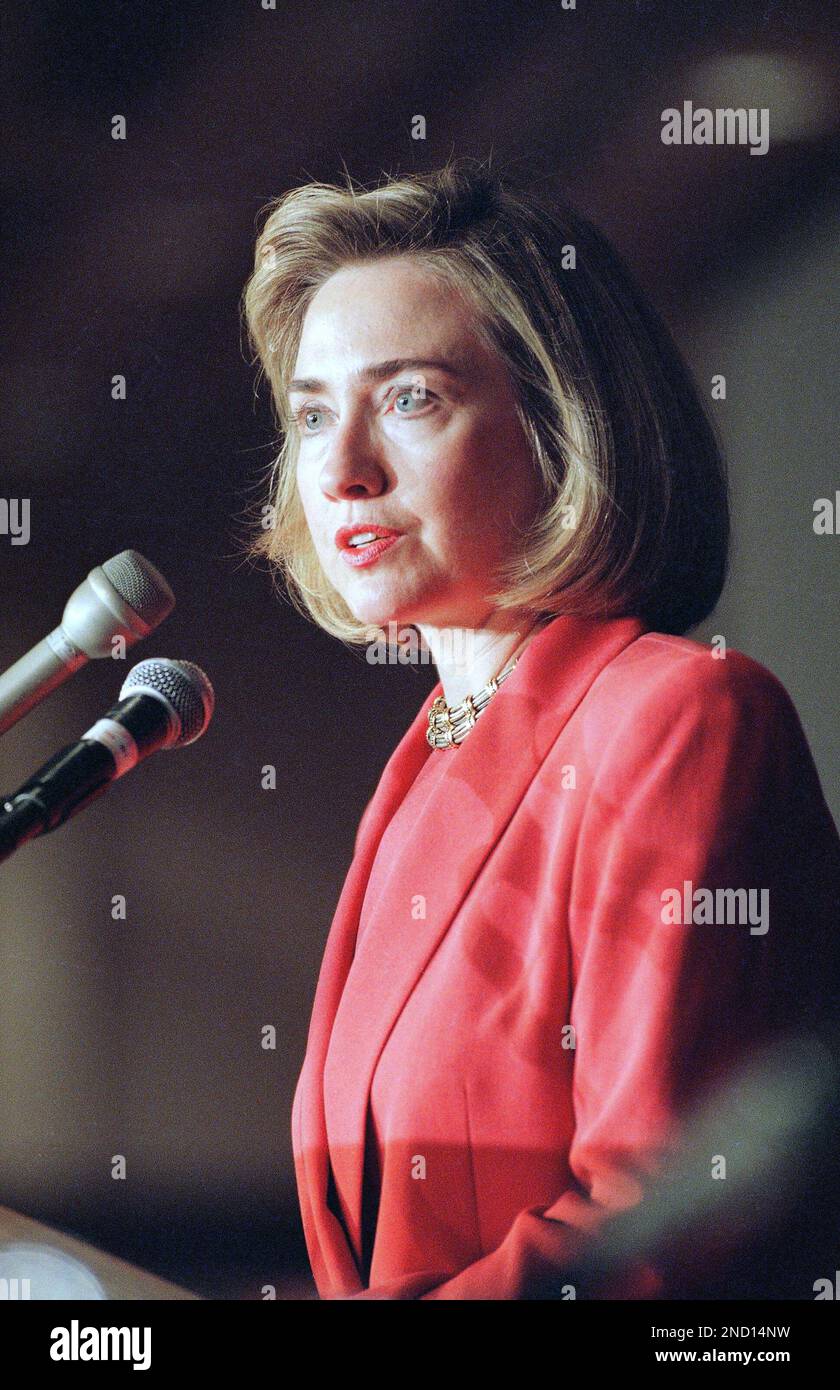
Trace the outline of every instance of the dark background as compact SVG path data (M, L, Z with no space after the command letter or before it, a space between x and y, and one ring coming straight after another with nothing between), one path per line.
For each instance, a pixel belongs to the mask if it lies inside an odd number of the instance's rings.
M0 1202L62 1227L209 1296L256 1299L267 1282L286 1298L312 1294L294 1188L289 1125L318 967L361 813L392 750L435 681L434 668L376 667L320 632L274 593L268 572L244 561L245 508L259 502L275 439L265 388L257 397L239 318L239 294L250 271L260 208L296 183L433 168L450 154L487 156L547 195L561 191L612 238L668 321L708 400L712 375L725 373L728 399L709 403L729 457L736 511L731 581L714 615L690 635L705 642L717 633L776 672L795 700L835 816L840 814L840 737L833 714L837 681L837 537L813 535L813 502L838 487L835 405L839 270L837 149L840 10L820 3L580 1L572 12L555 3L307 3L67 3L10 4L3 39L5 243L1 497L31 498L31 542L19 547L0 535L0 670L57 625L66 597L91 567L130 545L155 561L176 589L177 610L119 669L95 662L4 737L0 765L6 794L109 707L133 661L155 654L198 660L216 686L217 715L202 742L176 756L153 759L57 834L27 848L0 870ZM770 150L661 144L661 113L682 105L770 107ZM111 1180L114 1153L127 1156L127 1182ZM111 897L127 896L127 921L111 920ZM259 787L264 764L277 766L277 791ZM265 1023L278 1027L277 1051L260 1048ZM111 400L111 377L127 376L127 400ZM113 115L126 116L127 140L111 139ZM427 139L411 139L412 118L426 118Z

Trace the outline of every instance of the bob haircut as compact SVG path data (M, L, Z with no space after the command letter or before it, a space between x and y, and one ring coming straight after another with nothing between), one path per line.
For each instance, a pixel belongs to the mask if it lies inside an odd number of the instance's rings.
M247 547L283 575L292 603L328 633L352 644L371 640L371 627L358 621L320 566L296 487L298 436L292 425L284 386L293 375L304 315L318 287L343 266L408 255L465 297L476 313L473 328L506 363L515 391L517 412L544 488L537 518L493 581L498 587L488 598L498 608L516 608L540 621L561 614L596 617L639 616L653 629L680 636L712 612L726 579L730 520L726 465L693 380L669 333L604 235L562 200L546 206L530 193L513 191L479 162L461 159L438 170L383 181L374 188L308 183L271 202L242 300L250 343L269 381L281 434L281 450L271 465L270 500L259 533Z

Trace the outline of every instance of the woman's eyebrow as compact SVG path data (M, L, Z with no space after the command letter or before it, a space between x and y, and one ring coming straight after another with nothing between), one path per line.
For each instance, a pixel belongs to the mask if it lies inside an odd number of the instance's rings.
M419 358L403 357L391 359L367 366L354 374L361 382L374 382L386 379L402 371L420 371L431 369L441 371L455 378L464 378L467 374L463 367L445 359L435 358ZM327 390L326 383L314 378L294 378L287 384L287 393Z

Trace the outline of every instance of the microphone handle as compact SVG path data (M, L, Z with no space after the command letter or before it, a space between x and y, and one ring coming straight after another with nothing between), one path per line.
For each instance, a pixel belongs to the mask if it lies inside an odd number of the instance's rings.
M38 773L0 806L0 862L7 858L23 843L56 828L103 793L114 778L116 770L115 758L107 746L96 740L80 740L65 747L39 769ZM48 776L48 789L43 783Z
M0 736L89 660L88 656L74 645L60 626L0 675Z
M40 834L43 828L43 810L35 800L25 799L14 803L6 802L0 813L0 864L10 857L20 845Z

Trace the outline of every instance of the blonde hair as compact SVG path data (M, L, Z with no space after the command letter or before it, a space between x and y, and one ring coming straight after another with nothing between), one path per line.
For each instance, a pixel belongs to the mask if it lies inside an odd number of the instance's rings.
M465 295L476 311L475 329L506 363L514 387L519 417L544 489L539 515L500 573L492 603L543 619L562 613L584 616L640 616L654 629L681 635L713 610L726 579L730 501L723 457L693 381L670 335L603 234L563 201L544 205L530 193L513 191L478 161L455 160L436 171L385 180L373 188L312 183L293 189L272 203L256 245L254 269L242 298L253 357L269 380L281 437L270 480L271 525L249 541L249 554L265 557L283 578L293 604L330 634L353 644L370 639L370 629L357 620L320 565L296 488L297 436L289 418L284 386L293 374L304 316L319 286L342 267L392 256L410 256Z

